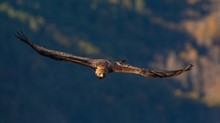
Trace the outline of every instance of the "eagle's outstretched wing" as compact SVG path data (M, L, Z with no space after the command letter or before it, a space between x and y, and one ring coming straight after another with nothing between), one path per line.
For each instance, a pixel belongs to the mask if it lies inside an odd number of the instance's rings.
M185 68L177 70L169 70L171 71L165 70L151 70L143 69L131 66L126 64L121 64L123 63L116 62L114 66L112 68L112 72L119 72L132 73L141 75L146 77L155 78L164 78L169 77L176 76L184 72L188 71L192 69L193 65L191 64Z
M17 33L15 36L22 41L30 46L36 51L40 54L47 57L52 58L52 59L62 61L75 63L85 66L93 68L95 68L94 63L93 65L93 61L94 59L83 57L76 56L62 52L57 51L53 50L47 49L38 45L37 45L30 41L29 40L23 33L22 31L21 33Z

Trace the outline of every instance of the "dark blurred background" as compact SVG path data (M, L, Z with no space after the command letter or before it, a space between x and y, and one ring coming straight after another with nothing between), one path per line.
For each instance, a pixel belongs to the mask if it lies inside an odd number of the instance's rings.
M220 123L220 118L220 4L220 0L67 0L63 1L59 0L1 0L0 5L0 54L1 58L0 63L0 123ZM112 74L103 80L98 80L95 76L92 70L73 64L54 61L48 58L39 55L26 45L20 42L15 38L14 34L21 30L34 42L47 48L53 49L70 53L77 55L98 58L106 58L114 60L127 59L129 64L150 69L175 69L183 67L190 63L194 64L193 70L177 77L166 79L151 79L131 74Z

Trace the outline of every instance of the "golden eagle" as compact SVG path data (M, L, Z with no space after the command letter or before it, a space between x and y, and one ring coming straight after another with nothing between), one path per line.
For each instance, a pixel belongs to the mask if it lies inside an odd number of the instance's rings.
M21 32L22 33L17 33L15 36L22 41L30 46L37 52L42 55L53 59L56 60L74 63L88 67L92 68L95 72L95 74L99 79L103 79L105 77L109 74L115 72L132 73L141 75L146 77L155 78L164 78L169 77L176 76L184 72L191 70L193 66L192 64L183 69L175 70L167 71L169 70L159 70L161 71L153 70L143 69L126 64L123 62L126 62L126 60L117 61L113 61L105 59L96 59L84 57L77 56L58 51L47 49L41 46L37 45L32 42Z

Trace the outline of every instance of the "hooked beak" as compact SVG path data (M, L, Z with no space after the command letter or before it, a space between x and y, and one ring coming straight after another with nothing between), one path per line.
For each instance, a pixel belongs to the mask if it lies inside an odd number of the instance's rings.
M103 72L101 75L100 73L100 77L103 78L104 76Z
M104 78L104 74L102 73L103 74L99 74L99 76L96 76L100 79L103 79Z

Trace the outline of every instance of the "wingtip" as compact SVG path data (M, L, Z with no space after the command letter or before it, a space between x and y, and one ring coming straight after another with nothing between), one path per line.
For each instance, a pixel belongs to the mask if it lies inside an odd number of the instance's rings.
M186 71L192 70L192 67L195 65L191 64L187 66L185 70Z
M28 39L24 34L22 30L21 31L16 33L15 36L17 38L21 41L26 42L24 43L30 44L30 41L29 43Z
M21 32L17 31L15 35L15 37L16 37L21 40L24 38L22 38L23 36L23 31L19 31Z

